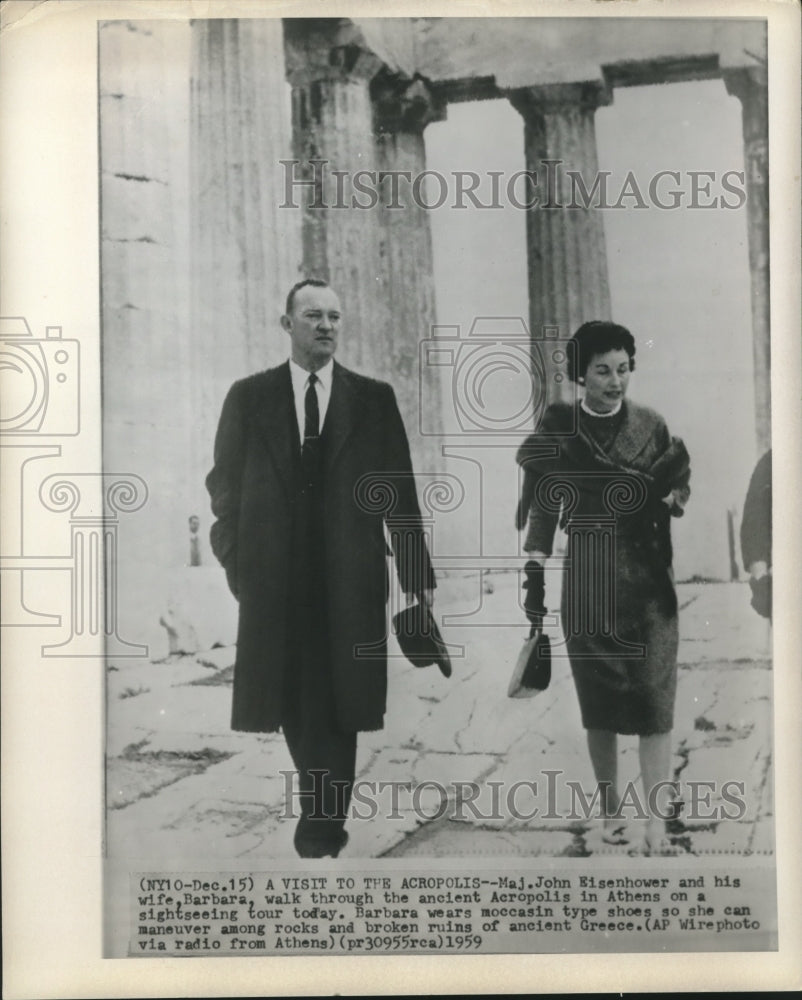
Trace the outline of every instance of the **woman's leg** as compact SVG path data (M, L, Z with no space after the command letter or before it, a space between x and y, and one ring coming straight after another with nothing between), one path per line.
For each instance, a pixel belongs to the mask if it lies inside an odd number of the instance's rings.
M627 843L624 832L625 822L621 816L617 815L620 804L617 782L617 734L611 731L594 729L587 729L587 741L593 769L600 792L601 803L604 819L604 839L612 843Z
M672 792L672 788L666 784L656 788L662 782L668 782L671 752L671 732L640 736L639 742L639 754L642 779L646 801L644 805L649 814L646 833L646 849L659 849L662 841L665 848L665 819L669 814Z

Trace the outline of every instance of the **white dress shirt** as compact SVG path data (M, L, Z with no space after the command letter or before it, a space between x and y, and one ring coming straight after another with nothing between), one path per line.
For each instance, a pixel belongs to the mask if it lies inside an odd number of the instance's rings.
M295 411L297 420L300 442L304 441L305 421L305 397L309 382L310 373L290 359L289 364L293 391ZM315 387L318 403L320 422L320 432L322 433L325 417L330 399L333 373L333 362L331 358L325 365L316 372L317 380Z

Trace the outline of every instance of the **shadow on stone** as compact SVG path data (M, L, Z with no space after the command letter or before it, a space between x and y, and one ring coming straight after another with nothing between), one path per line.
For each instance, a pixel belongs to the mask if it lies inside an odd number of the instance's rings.
M130 744L120 756L108 760L106 793L108 809L119 809L153 795L163 788L191 775L203 773L208 767L228 759L233 754L206 748L199 751L184 752L170 751L147 752L142 749L147 743Z

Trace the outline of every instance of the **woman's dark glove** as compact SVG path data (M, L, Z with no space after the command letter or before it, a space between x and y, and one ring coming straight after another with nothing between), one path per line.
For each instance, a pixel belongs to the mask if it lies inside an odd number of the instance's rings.
M538 628L542 627L543 617L547 610L545 606L545 575L543 565L530 559L524 567L526 579L522 586L526 591L526 596L524 602L524 608L527 618L531 625Z

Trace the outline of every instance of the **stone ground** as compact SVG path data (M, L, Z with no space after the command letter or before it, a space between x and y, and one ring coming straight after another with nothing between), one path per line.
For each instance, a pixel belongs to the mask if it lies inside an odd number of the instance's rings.
M602 844L598 820L516 819L505 797L514 782L539 780L537 803L523 786L517 800L519 815L537 804L547 812L544 770L561 770L565 776L557 779L557 812L569 810L567 780L579 782L589 797L594 787L568 661L555 653L551 687L534 699L508 699L505 691L525 629L497 627L499 623L521 624L523 614L516 609L517 574L489 576L482 588L477 577L442 581L435 610L445 617L445 641L465 648L449 681L434 667L415 669L393 650L385 730L360 735L356 779L366 782L398 782L395 811L389 789L377 794L380 816L349 820L350 841L341 857L497 855L579 855L628 853L629 848ZM151 856L162 859L294 857L291 820L283 819L285 781L279 773L292 767L282 736L234 733L228 729L234 652L233 646L191 656L173 656L161 662L120 661L107 667L107 850L110 858ZM771 745L772 678L769 625L751 610L746 584L679 584L681 646L673 751L673 774L684 782L744 781L747 810L741 818L722 820L688 819L688 808L669 828L676 850L693 854L771 852L773 848ZM636 737L619 737L621 785L639 775ZM454 782L478 782L483 789L474 814L468 806L458 807ZM499 782L499 809L491 809L492 782ZM444 803L436 786L424 782L441 782L450 796ZM722 803L716 791L702 813ZM636 820L630 827L634 843L639 839ZM549 593L548 606L558 607L556 593Z

